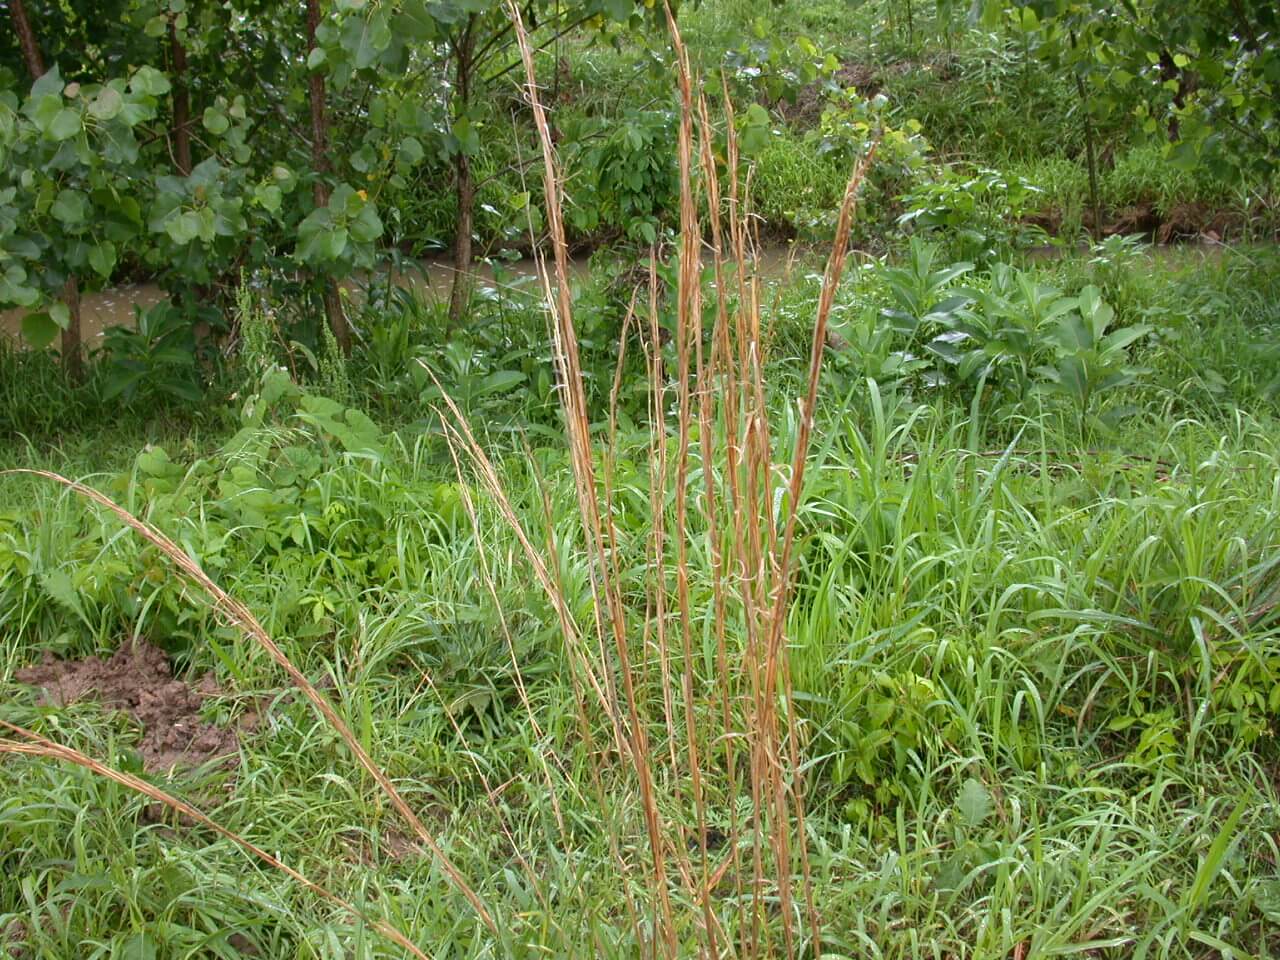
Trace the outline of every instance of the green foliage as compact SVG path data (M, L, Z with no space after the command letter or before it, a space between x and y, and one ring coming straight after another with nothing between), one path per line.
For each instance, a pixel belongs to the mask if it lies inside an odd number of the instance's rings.
M1275 409L1259 390L1274 370L1243 347L1274 334L1276 273L1270 259L1146 260L1122 247L1058 263L966 269L919 241L903 262L857 268L836 305L835 374L823 383L798 532L795 595L786 626L794 695L781 702L803 741L812 880L824 906L826 949L855 956L859 923L883 950L911 957L920 945L996 960L1020 943L1049 950L1147 938L1171 956L1199 937L1270 947L1276 917L1270 843L1276 704L1280 702ZM161 528L257 614L389 769L413 780L449 827L454 862L530 944L567 955L592 934L607 955L634 956L637 944L607 916L626 909L610 842L642 837L641 814L597 801L588 765L612 726L574 713L574 659L495 502L423 424L398 434L354 407L300 387L277 362L285 348L251 281L241 286L239 328L263 362L237 405L236 432L162 439L92 429L94 447L63 441L59 451L0 449L5 465L37 463L85 476ZM366 890L419 941L474 957L498 948L457 917L466 908L439 888L438 866L387 826L386 811L274 666L202 607L144 542L123 536L119 523L24 477L0 477L0 671L4 714L133 771L137 726L88 702L54 710L11 682L13 670L48 652L107 652L135 633L160 641L194 672L215 670L222 690L205 707L220 722L254 708L260 732L245 731L239 769L177 773L165 788L215 801L218 820L349 897ZM20 756L0 765L0 920L21 919L39 949L72 956L83 941L210 952L234 931L271 956L357 953L364 930L272 872L244 871L241 853L202 831L152 824L141 803L99 779ZM427 360L450 396L467 398L510 503L531 541L545 550L575 616L593 616L592 565L569 546L579 525L538 312L512 292L479 299L482 320L444 346L441 311L412 296L379 347L368 324L349 375L401 369L406 408L425 408L408 368ZM614 498L610 521L641 693L654 718L664 709L654 631L657 567L646 546L655 521L648 483L659 439L647 431L645 387L632 402L628 367L613 456L595 461ZM1125 367L1140 347L1144 378L1089 401L1099 417L1109 402L1134 401L1141 412L1085 439L1054 415L1075 402L1023 389L1041 366L1080 352L1082 330L1098 344L1141 321L1155 329L1112 354ZM790 410L800 372L780 324L811 324L816 293L801 279L778 291L764 332L772 411ZM582 284L584 365L610 392L617 307L597 282ZM693 603L714 603L707 531L689 523L685 575ZM929 346L953 331L982 356L965 379ZM714 638L695 631L695 678L717 712ZM523 880L521 858L539 861L538 883L585 899L542 904ZM727 463L695 461L690 494L727 475ZM706 791L713 823L742 816L732 797ZM790 450L792 425L780 416L777 449ZM528 400L545 369L547 409ZM662 560L670 575L681 543L670 537ZM1121 285L1109 318L1101 281ZM730 656L748 642L731 626ZM528 377L504 390L502 370Z
M1072 311L1061 316L1052 334L1057 354L1056 364L1038 367L1036 371L1048 380L1043 389L1050 393L1066 397L1076 409L1083 430L1086 425L1101 422L1090 418L1097 395L1132 384L1142 370L1129 364L1126 348L1149 333L1151 326L1137 325L1110 330L1115 314L1113 308L1103 302L1098 288L1087 286L1074 301Z
M930 326L953 312L966 302L968 295L954 292L953 282L975 269L972 263L961 261L935 267L940 248L912 237L907 257L900 265L884 267L880 278L888 290L892 305L883 310L883 315L899 334L915 339L928 330Z
M137 239L143 230L142 214L132 186L139 150L136 128L156 117L158 95L167 90L167 82L150 68L140 68L128 80L116 79L103 84L64 83L56 66L33 84L21 101L15 91L0 89L0 263L3 267L0 301L35 309L44 320L28 327L37 342L50 339L49 322L65 329L70 316L47 305L69 273L94 273L105 279L111 276L121 249Z
M120 401L126 404L153 404L165 398L192 403L198 403L202 396L202 386L196 346L189 320L173 304L163 303L144 310L135 307L137 320L136 331L116 326L106 330L103 341L103 400Z
M946 330L928 344L928 350L950 365L954 379L971 386L980 383L1011 387L1015 397L1025 397L1031 386L1031 376L1035 363L1050 352L1050 332L1061 318L1078 307L1077 300L1063 296L1055 288L1038 283L1034 275L1015 270L1004 264L992 266L988 284L968 291L973 299L942 319Z
M568 128L569 144L565 162L570 172L568 188L573 199L568 218L573 230L583 235L615 234L639 244L653 245L660 233L674 222L678 211L678 172L672 147L676 134L676 116L669 110L645 110L626 113L617 118L584 119L580 126Z
M916 184L902 199L907 211L899 218L899 225L912 225L926 237L948 239L959 257L981 263L990 262L1028 244L1043 234L1026 226L1024 220L1038 209L1039 190L1026 179L987 168L967 169L954 164L943 167L938 178Z
M894 393L954 389L969 404L985 390L985 400L1003 415L1018 411L1027 416L1039 395L1065 399L1081 430L1107 429L1133 409L1115 406L1101 418L1094 415L1099 396L1133 384L1144 370L1130 363L1128 348L1153 331L1147 323L1112 328L1117 315L1097 286L1087 285L1074 297L1039 279L1036 274L999 263L980 273L965 261L938 265L939 248L914 237L904 262L868 272L851 321L838 316L833 326L839 354L833 361L834 374L846 390L856 388L857 380L870 378ZM1113 288L1135 313L1140 309L1124 278ZM885 304L876 311L867 301L876 299Z
M1265 3L1225 3L1167 4L1156 2L1131 2L1119 14L1111 4L1075 0L1068 2L1033 0L1008 3L996 0L982 3L982 19L993 26L1005 18L1021 31L1038 36L1038 54L1055 68L1082 79L1082 108L1101 117L1135 110L1147 135L1167 137L1171 161L1189 168L1202 164L1220 173L1232 169L1274 170L1277 158L1277 141L1274 128L1275 87L1280 71L1280 46L1276 39L1277 16L1273 6Z
M201 604L150 545L126 536L117 520L25 477L0 476L0 714L137 773L137 725L92 703L41 707L13 672L45 654L105 653L136 634L164 644L182 671L217 673L204 713L223 722L252 711L237 767L175 773L165 787L214 808L217 820L448 956L638 956L654 948L624 920L650 878L621 868L643 860L643 816L625 779L596 776L621 727L580 703L583 646L567 643L560 617L597 618L601 569L585 556L543 307L499 264L463 323L450 327L441 304L377 271L390 246L416 252L446 237L456 208L447 188L459 155L474 161L480 245L516 243L536 215L526 114L500 73L514 64L496 3L340 3L326 10L316 51L299 50L300 11L129 2L96 9L31 2L61 72L30 110L0 38L0 294L35 343L54 341L69 312L53 298L73 268L86 288L157 275L171 300L106 336L85 384L69 384L49 352L0 346L0 462L84 476L159 528L256 613L422 811L503 929L492 939L441 880L439 861L396 832L383 802L271 662ZM1105 208L1225 203L1253 189L1172 170L1101 97L1118 74L1076 61L1062 77L1036 67L1063 38L1047 17L1003 17L999 33L965 30L959 3L789 3L763 17L756 4L718 0L678 11L697 62L727 63L761 231L825 234L851 167L872 136L884 137L858 240L873 247L836 297L797 527L794 590L785 625L789 694L775 703L803 754L810 878L824 922L822 954L1004 958L1125 950L1150 956L1276 954L1280 891L1274 878L1280 605L1279 274L1272 251L1155 251L1119 234L1072 255L1084 185L1074 72L1088 80L1095 131L1119 151L1100 173ZM735 464L703 454L703 424L693 415L690 472L676 478L675 347L672 260L658 261L658 343L621 321L649 265L633 249L663 239L677 196L665 42L631 3L565 4L566 17L599 16L600 38L574 33L539 54L539 68L567 75L555 112L578 241L618 237L572 285L591 439L617 439L592 465L610 508L600 517L643 718L661 780L685 783L682 723L716 725L721 704L711 612L738 530L704 526L703 504L733 494ZM0 762L0 942L39 955L383 956L369 931L206 831L166 822L113 783L21 755ZM788 462L818 294L806 267L762 282L759 338L730 316L730 337L763 363L773 458ZM741 918L730 832L750 807L725 793L719 742L701 759L716 917ZM317 209L305 136L294 130L312 72L325 78L333 123L329 202ZM187 45L196 163L189 177L173 170L168 24ZM315 279L351 277L355 354L344 360L312 304ZM511 507L500 508L440 427L444 394L465 412ZM451 100L452 58L469 23L495 51L467 108ZM1041 199L1063 219L1062 259L1011 262ZM669 793L656 815L696 877L700 840ZM564 607L545 598L510 520L544 560ZM685 669L681 591L689 595L692 696L663 673ZM724 656L741 659L759 642L729 616ZM231 397L218 400L221 346L239 344ZM781 950L781 912L764 917L761 942ZM692 505L680 530L670 492L682 481ZM904 244L888 227L903 212L914 233ZM705 359L721 346L708 311Z

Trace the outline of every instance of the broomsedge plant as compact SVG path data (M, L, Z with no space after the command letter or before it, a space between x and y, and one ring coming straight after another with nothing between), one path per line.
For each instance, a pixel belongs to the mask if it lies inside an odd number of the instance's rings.
M667 19L677 60L681 109L678 144L681 191L674 335L675 377L664 368L655 265L650 267L648 337L642 337L650 389L650 501L652 509L642 611L628 603L610 465L615 459L613 429L600 448L591 425L577 346L563 218L562 180L519 8L508 4L525 67L527 94L541 143L552 264L542 260L540 273L551 327L580 522L578 549L587 557L594 601L590 623L576 623L562 584L527 534L489 458L452 402L449 434L510 523L559 616L573 670L581 730L590 732L595 709L606 718L614 750L590 749L597 789L623 775L638 805L648 849L643 869L614 852L619 871L648 891L647 917L632 916L636 939L655 955L675 956L697 945L704 956L820 953L821 921L813 895L804 825L803 746L792 710L786 635L793 547L828 321L842 273L857 193L874 154L874 144L848 180L815 317L806 392L798 404L799 427L788 457L777 456L766 403L759 281L752 274L752 240L727 94L727 155L721 165L705 98L695 95L688 60L673 16ZM711 554L711 610L698 609L691 595L691 549ZM702 285L704 237L698 201L709 210L711 260L717 282L709 293ZM714 669L700 669L693 634L708 622L715 638ZM730 825L723 842L713 842L712 805ZM719 188L722 174L729 180L727 203ZM656 669L659 691L646 681Z

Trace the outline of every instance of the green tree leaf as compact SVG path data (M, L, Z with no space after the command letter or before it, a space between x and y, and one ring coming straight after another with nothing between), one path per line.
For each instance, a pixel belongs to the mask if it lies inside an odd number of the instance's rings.
M103 241L90 249L88 256L88 261L93 270L104 279L109 279L117 260L117 251L114 243L107 241Z
M120 92L112 87L104 87L89 104L88 110L91 116L101 121L107 121L113 119L120 114L124 107L124 101Z
M129 81L129 88L132 92L157 97L167 94L171 88L170 82L165 75L153 67L144 65L137 70Z
M66 140L78 134L83 128L82 121L79 113L71 108L62 107L53 115L44 131L49 138L56 141Z
M68 227L74 227L84 223L88 219L89 207L88 199L85 194L77 190L69 189L64 189L59 192L50 209L51 216L58 221Z
M203 114L203 125L208 131L216 136L224 134L230 128L230 122L226 115L219 110L213 107L207 107Z
M26 314L21 320L21 328L24 339L33 347L37 349L42 349L50 345L59 333L59 327L47 312Z

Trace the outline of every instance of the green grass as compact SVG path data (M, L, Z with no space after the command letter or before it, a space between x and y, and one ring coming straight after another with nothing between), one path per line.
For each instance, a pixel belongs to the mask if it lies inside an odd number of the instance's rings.
M1118 239L1039 261L999 244L974 267L951 228L909 245L887 228L896 198L875 194L855 236L880 254L853 258L836 297L801 496L788 495L820 281L813 257L761 288L760 393L733 406L732 384L755 383L746 349L694 394L681 387L690 317L674 255L657 266L662 293L622 328L643 263L608 249L574 291L572 334L584 385L576 394L530 290L479 296L463 329L446 331L441 308L412 293L371 301L360 320L368 335L333 399L277 370L228 371L206 410L102 404L97 380L70 389L49 355L0 352L0 468L46 468L80 479L155 527L245 607L388 777L495 923L487 926L463 890L252 631L219 615L155 541L137 537L112 513L43 478L0 473L0 716L124 773L141 774L136 728L91 703L46 708L13 675L42 656L107 654L135 635L162 645L183 677L217 676L206 719L228 724L254 714L235 765L143 778L195 804L233 837L192 821L96 770L0 742L0 947L27 957L403 957L367 918L383 920L435 957L703 956L713 935L742 955L815 956L805 886L811 889L826 958L1273 957L1280 953L1280 747L1280 311L1280 260L1268 245L1158 252ZM904 115L922 118L937 151L1025 175L1078 226L1086 183L1068 109L1013 51L977 33L944 34L929 5L907 37L902 5L821 2L774 20L784 42L812 35L849 62L872 62ZM829 233L847 174L799 130L780 123L752 173L763 228ZM1256 197L1183 176L1117 133L1122 148L1102 176L1106 206L1248 206ZM638 52L570 49L576 115L613 117L654 98ZM686 10L686 38L707 64L741 41L759 5L719 1ZM1083 334L1070 324L1097 293L1132 342L1086 355L1094 390L1084 400L1061 386ZM754 317L731 282L717 295L708 270L699 291L704 317ZM482 232L501 232L511 196L545 189L496 175ZM256 845L365 914L365 920L247 853L234 836ZM451 201L427 183L412 221L444 228ZM796 511L788 604L773 606L791 509ZM477 161L485 177L509 167L526 130ZM779 609L786 654L760 652ZM456 399L478 439L470 443L443 397ZM582 520L588 502L602 509L607 537ZM971 367L960 356L980 344L994 360ZM700 884L737 853L702 904ZM755 696L771 662L778 696Z
M1275 408L1259 382L1274 366L1241 351L1276 328L1270 261L1261 253L1204 271L1162 267L1129 291L1131 318L1155 318L1163 334L1144 348L1138 412L1113 435L1082 442L1051 399L984 406L824 380L818 437L800 518L796 596L787 622L797 713L808 757L810 862L828 949L840 955L1005 957L1067 954L1201 956L1227 945L1257 957L1277 951L1275 691L1280 689L1274 613L1280 517ZM123 533L118 522L41 480L0 479L0 677L47 649L70 656L109 650L135 632L163 642L186 668L215 671L226 692L208 711L226 719L252 706L265 714L261 732L246 738L237 772L208 771L173 784L228 827L404 930L415 942L460 955L635 954L615 861L642 856L637 807L619 780L613 810L596 806L563 637L494 500L469 478L478 524L468 521L452 465L438 438L360 433L293 400L234 439L166 443L168 459L142 453L128 431L57 451L11 449L8 463L45 463L84 476L166 531L252 609L308 677L323 679L361 740L424 815L479 896L503 916L503 937L493 941L391 818L381 795L269 661L170 575L153 548ZM148 936L163 956L235 956L233 932L271 956L396 956L374 933L206 831L151 822L145 801L85 771L11 757L2 762L0 927L19 920L37 955L126 955ZM573 549L573 515L544 508L573 498L568 460L538 440L535 457L499 445L498 478L534 542L562 544L558 576L576 617L591 618L587 559ZM10 686L3 716L128 770L133 730L88 704L53 713ZM637 618L654 588L639 551L650 530L644 432L624 431L611 471L627 550L623 577ZM814 302L799 284L776 314L771 403L783 405L798 376L786 331ZM634 635L654 727L654 753L667 751L653 656ZM1084 261L1042 266L1041 280L1065 286L1098 279ZM695 547L688 562L696 610L714 589L706 552ZM723 828L735 804L711 788L708 819ZM879 297L873 276L849 287L847 302Z

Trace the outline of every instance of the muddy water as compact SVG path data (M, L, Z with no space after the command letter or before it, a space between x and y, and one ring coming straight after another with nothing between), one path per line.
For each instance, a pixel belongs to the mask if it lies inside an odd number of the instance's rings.
M154 284L136 284L83 294L81 302L82 337L91 350L101 337L104 330L112 326L133 326L135 321L135 307L145 310L165 300L165 294ZM447 300L454 275L452 264L446 261L424 261L419 268L396 272L396 284L418 288L429 297ZM522 260L499 269L497 280L491 268L484 266L477 269L477 283L492 290L499 284L519 283L522 278L536 277L536 264L531 260ZM0 310L0 335L20 338L23 309ZM574 263L574 270L586 274L588 261L584 258Z
M135 308L146 309L164 300L164 293L154 285L139 283L86 294L82 298L82 337L91 350L106 328L113 326L134 326ZM764 248L757 257L757 274L765 279L786 281L821 268L821 253L795 245L777 244ZM410 269L397 271L393 278L397 285L415 288L432 300L448 301L454 273L453 263L441 259L426 259ZM536 294L537 262L531 259L522 259L494 268L487 264L477 265L477 284L481 289L518 288ZM1227 248L1220 244L1182 244L1146 247L1144 253L1155 261L1184 261L1191 264L1221 256ZM0 310L0 337L8 336L20 340L22 310ZM1031 260L1058 259L1066 254L1058 247L1047 247L1028 252ZM576 279L589 275L589 260L584 256L571 259L570 270ZM353 294L360 296L353 283Z
M82 338L90 350L100 341L103 331L112 326L133 327L135 320L135 307L145 310L166 299L164 293L154 284L136 284L83 294L81 303ZM429 259L420 262L415 268L397 271L395 281L398 285L417 289L429 298L447 302L455 270L449 260ZM477 265L477 284L482 289L495 290L501 287L515 287L536 293L537 262L531 259L522 259L494 268L487 264ZM763 250L758 259L759 273L766 278L784 278L790 274L801 252L790 247L780 245ZM18 309L0 310L0 337L8 336L21 342L21 321L25 311ZM584 256L571 259L570 269L575 278L585 278L589 273L589 260Z
M133 326L136 307L145 310L164 300L164 294L159 288L149 284L128 285L97 292L83 294L81 304L82 336L87 346L92 349L106 328L112 326ZM20 309L0 309L0 335L21 339L21 320L27 311Z

